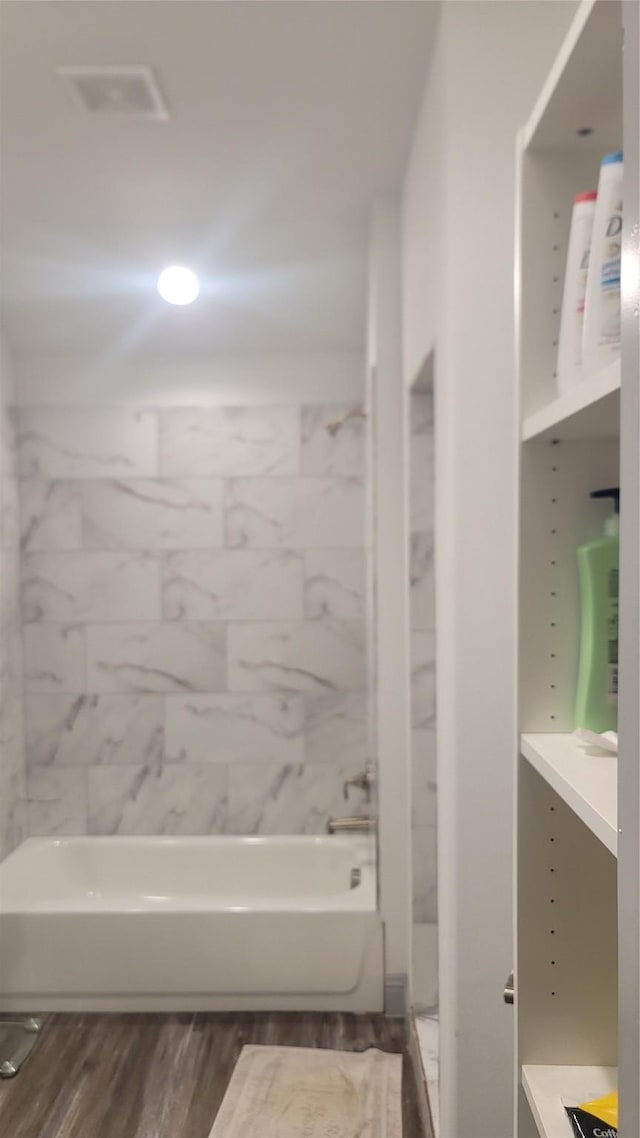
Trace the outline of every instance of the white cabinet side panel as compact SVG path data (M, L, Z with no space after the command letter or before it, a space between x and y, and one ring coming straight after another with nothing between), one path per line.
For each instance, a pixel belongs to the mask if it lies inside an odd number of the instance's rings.
M620 691L619 722L620 744L619 813L620 1010L620 1136L626 1138L640 1134L640 728L638 694L640 687L639 646L640 534L639 499L640 476L640 200L640 23L638 2L624 2L623 11L625 38L624 63L625 133L625 225L622 272L623 363L621 401L621 550L620 573Z

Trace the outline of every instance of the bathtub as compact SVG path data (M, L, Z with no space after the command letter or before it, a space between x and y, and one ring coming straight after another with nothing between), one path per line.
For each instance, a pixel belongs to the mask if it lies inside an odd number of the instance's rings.
M315 1010L380 1011L383 1005L383 934L376 901L375 855L372 837L350 836L316 837L76 837L28 839L0 864L0 1011L140 1011Z

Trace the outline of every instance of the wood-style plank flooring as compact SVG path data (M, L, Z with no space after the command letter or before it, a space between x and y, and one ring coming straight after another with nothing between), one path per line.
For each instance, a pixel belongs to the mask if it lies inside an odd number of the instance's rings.
M363 1050L370 1046L405 1055L403 1083L403 1138L423 1138L404 1022L381 1017L334 1014L187 1014L183 1015L58 1015L50 1017L36 1048L16 1078L0 1082L0 1134L5 1138L208 1138L242 1045L249 1043Z

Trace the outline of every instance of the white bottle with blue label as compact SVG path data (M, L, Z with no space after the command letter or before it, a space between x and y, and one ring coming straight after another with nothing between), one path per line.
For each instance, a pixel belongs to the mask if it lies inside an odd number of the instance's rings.
M596 192L584 192L575 196L567 257L561 315L557 371L559 395L562 395L583 378L582 355L585 304L589 262L597 197Z
M601 162L586 292L582 359L585 372L591 374L605 367L619 357L621 340L620 275L623 215L623 153L617 152L605 157Z

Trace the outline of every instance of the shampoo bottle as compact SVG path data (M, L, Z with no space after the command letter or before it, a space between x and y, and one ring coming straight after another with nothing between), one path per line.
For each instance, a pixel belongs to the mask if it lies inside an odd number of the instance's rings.
M563 394L583 378L582 358L582 344L588 267L597 196L595 192L586 192L578 195L574 201L564 283L559 341L557 374L559 395Z
M621 339L620 282L622 229L623 152L616 152L605 157L601 162L586 291L582 356L584 369L590 374L604 367L619 356Z
M617 729L618 656L619 488L595 491L590 496L595 499L612 498L614 503L614 512L606 519L603 537L580 546L577 551L578 573L580 597L580 642L575 721L576 727L600 733Z

